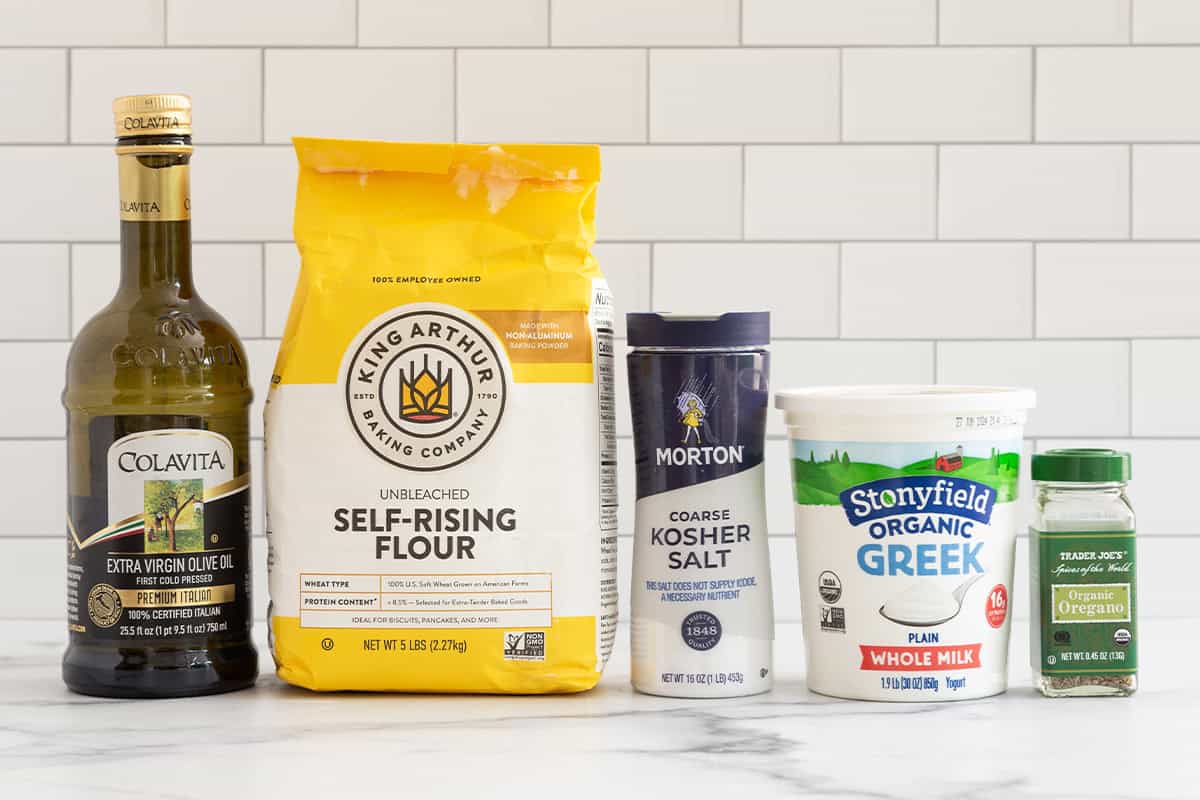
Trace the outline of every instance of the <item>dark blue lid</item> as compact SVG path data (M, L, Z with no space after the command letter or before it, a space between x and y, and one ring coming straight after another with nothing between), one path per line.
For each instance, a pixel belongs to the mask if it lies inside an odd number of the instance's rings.
M770 342L770 313L764 312L728 312L718 315L704 315L644 312L626 314L628 343L632 347L726 347L765 346Z

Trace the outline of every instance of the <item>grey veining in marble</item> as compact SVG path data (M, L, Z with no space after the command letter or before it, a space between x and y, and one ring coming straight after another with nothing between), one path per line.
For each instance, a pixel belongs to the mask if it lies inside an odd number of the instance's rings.
M811 798L1089 800L1200 798L1200 695L1193 669L1200 651L1200 621L1185 619L1144 621L1143 691L1131 699L1043 699L1029 688L1025 625L1014 628L1011 691L982 701L920 705L847 702L811 694L803 684L803 649L798 625L779 626L776 670L781 678L774 693L736 700L676 700L636 695L628 688L627 650L619 647L599 688L582 696L494 697L315 694L289 688L267 673L254 691L179 701L108 701L71 695L59 682L60 626L49 623L0 623L5 649L0 655L0 798L162 798L169 800L396 797L611 798Z

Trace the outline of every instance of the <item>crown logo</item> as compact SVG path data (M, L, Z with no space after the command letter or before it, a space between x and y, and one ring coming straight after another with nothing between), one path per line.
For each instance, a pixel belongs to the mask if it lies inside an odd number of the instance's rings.
M440 360L436 365L436 374L430 371L429 356L425 355L421 371L417 374L415 365L410 362L408 371L400 370L401 418L407 421L422 423L427 423L445 420L451 418L451 372L444 369Z

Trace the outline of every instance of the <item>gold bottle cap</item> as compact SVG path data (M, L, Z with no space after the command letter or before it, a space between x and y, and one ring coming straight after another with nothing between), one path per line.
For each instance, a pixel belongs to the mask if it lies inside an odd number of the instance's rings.
M120 97L113 101L112 107L115 119L117 138L136 136L174 135L191 135L191 98L186 94L151 94Z

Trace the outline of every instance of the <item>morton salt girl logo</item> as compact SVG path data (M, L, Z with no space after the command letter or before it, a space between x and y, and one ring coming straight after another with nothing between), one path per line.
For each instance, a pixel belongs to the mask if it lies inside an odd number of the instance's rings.
M399 314L368 330L350 361L345 378L347 409L354 429L366 446L379 457L395 466L418 471L434 471L449 468L467 460L491 440L503 413L506 399L506 373L498 352L481 324L471 322L457 314L432 309Z
M708 380L693 377L686 380L674 397L673 404L677 421L680 425L679 446L656 447L656 465L661 466L704 466L714 464L740 464L743 460L743 445L726 446L717 443L717 438L713 431L712 413L718 401L716 390Z

